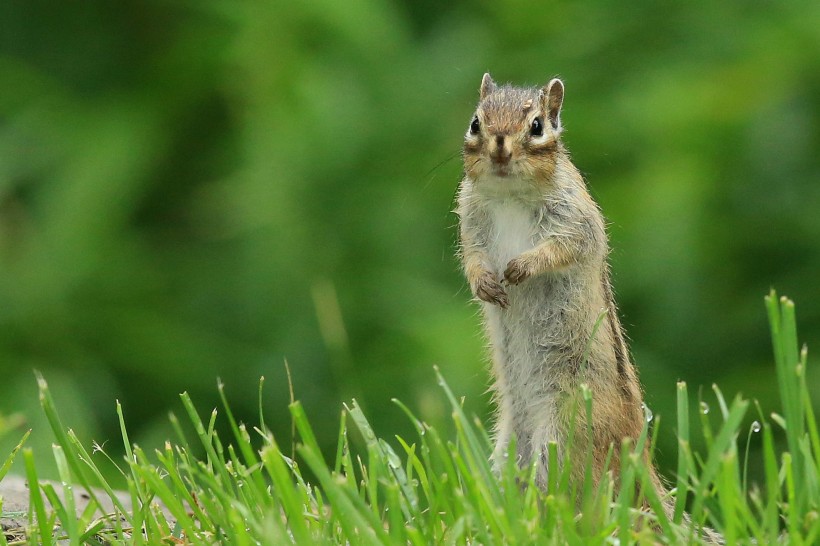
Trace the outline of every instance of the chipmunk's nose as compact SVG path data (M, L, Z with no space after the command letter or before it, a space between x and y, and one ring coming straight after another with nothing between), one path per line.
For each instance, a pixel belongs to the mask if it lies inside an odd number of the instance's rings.
M505 135L496 135L493 149L491 151L490 155L493 162L503 165L506 165L510 161L512 154L509 139L505 139Z

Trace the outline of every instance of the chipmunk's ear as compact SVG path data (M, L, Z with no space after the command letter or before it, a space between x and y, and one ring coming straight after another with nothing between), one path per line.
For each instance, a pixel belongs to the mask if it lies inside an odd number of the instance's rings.
M495 83L492 79L489 73L485 73L482 79L480 90L480 99L482 100L497 89L497 87Z
M561 128L560 113L563 101L564 93L564 83L559 79L554 77L541 91L542 106L546 112L549 121L553 129L560 132Z

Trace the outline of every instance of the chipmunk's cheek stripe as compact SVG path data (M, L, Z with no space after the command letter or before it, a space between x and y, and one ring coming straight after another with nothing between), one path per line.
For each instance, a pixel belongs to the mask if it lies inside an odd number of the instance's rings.
M465 152L470 153L479 153L481 149L481 142L477 140L473 141L467 140L465 143L463 148Z
M557 149L557 141L552 140L541 143L536 144L532 143L527 144L524 148L529 154L537 156L541 156L548 155L554 153Z

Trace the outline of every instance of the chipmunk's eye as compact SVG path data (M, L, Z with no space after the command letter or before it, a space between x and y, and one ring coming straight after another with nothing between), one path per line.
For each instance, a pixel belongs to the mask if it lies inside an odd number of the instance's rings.
M543 136L543 123L540 117L536 117L533 121L530 130L530 134L533 136Z
M470 133L474 135L478 134L480 130L480 124L479 120L477 116L475 116L472 121L470 125Z

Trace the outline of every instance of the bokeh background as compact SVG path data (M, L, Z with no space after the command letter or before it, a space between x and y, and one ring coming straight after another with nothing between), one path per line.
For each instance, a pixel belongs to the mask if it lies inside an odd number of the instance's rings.
M79 3L13 0L0 3L0 413L21 415L35 431L31 442L46 465L51 440L38 407L33 368L46 374L69 427L118 456L115 400L121 400L133 440L150 449L171 435L167 412L181 410L177 394L188 390L204 414L217 405L216 377L222 377L235 414L257 424L259 376L264 376L263 403L267 423L286 444L289 440L287 360L295 389L329 454L334 448L342 402L359 398L380 436L412 435L412 428L391 399L396 397L433 424L446 423L448 413L432 369L436 364L473 413L489 419L487 363L477 315L453 254L457 242L452 198L462 170L458 155L483 72L490 70L497 80L541 85L558 74L566 81L565 139L610 223L615 290L650 406L660 418L659 455L667 469L673 462L675 380L687 380L695 403L700 385L708 402L714 382L727 394L758 398L765 413L779 409L763 297L773 287L797 300L800 332L810 348L820 348L820 2L581 2L322 0L157 0ZM1 438L6 453L23 429ZM820 396L820 375L810 371L811 388Z

